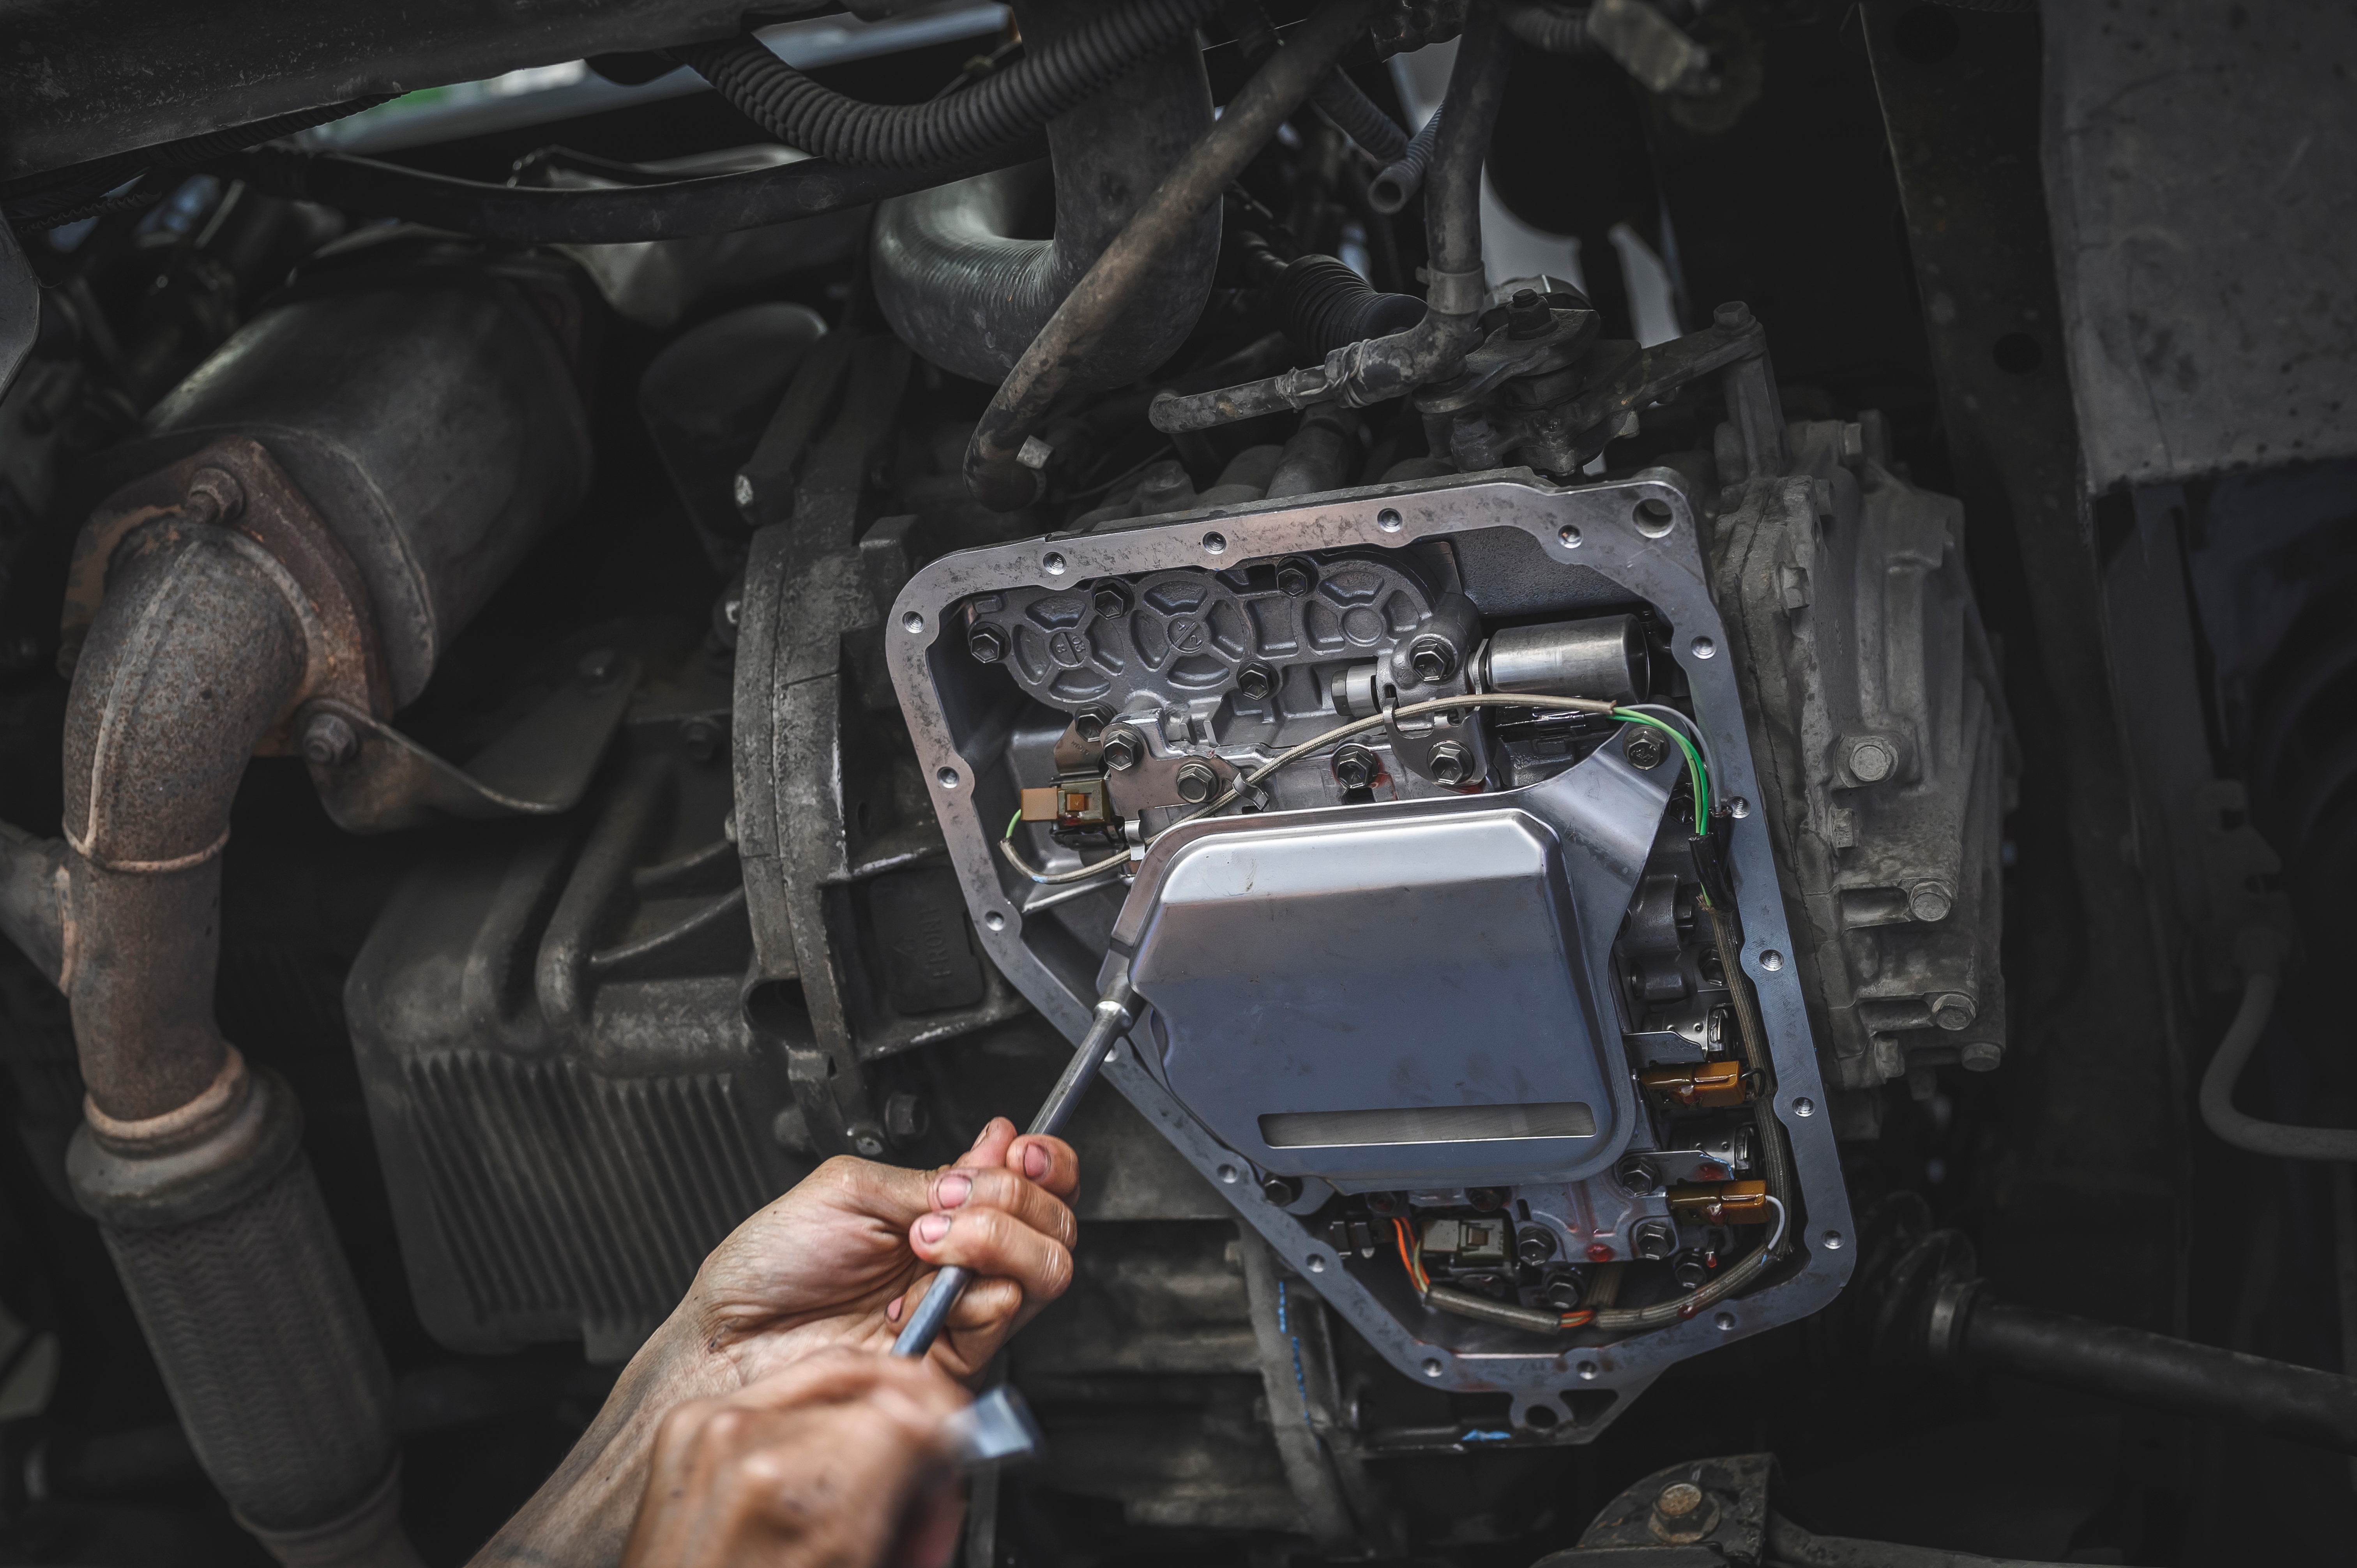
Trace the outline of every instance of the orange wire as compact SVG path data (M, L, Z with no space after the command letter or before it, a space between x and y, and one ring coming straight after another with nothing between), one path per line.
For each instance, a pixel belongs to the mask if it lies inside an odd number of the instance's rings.
M1428 1277L1410 1251L1407 1221L1395 1218L1393 1221L1399 1251L1405 1267L1411 1280L1420 1295L1430 1289Z

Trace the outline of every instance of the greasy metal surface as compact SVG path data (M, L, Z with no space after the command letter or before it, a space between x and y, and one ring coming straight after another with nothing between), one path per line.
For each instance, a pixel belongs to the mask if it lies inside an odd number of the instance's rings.
M1609 745L1555 778L1511 794L1203 821L1166 832L1146 855L1113 939L1133 953L1138 992L1156 1009L1151 1036L1163 1081L1221 1140L1266 1172L1326 1177L1342 1190L1573 1182L1607 1167L1627 1144L1634 1108L1609 977L1609 950L1668 800L1668 779L1633 769ZM1482 1136L1448 1112L1531 1105L1583 1108L1584 1134ZM1275 1146L1268 1118L1308 1116L1329 1131ZM1351 1142L1349 1128L1371 1119L1399 1123L1389 1141Z
M1770 1490L1775 1462L1772 1454L1750 1454L1691 1461L1655 1472L1625 1487L1589 1524L1574 1550L1542 1558L1536 1568L1573 1568L1610 1552L1634 1549L1653 1556L1675 1546L1697 1552L1694 1563L1756 1563L1764 1555ZM1681 1514L1657 1515L1656 1505L1672 1487L1684 1485L1699 1490L1701 1501Z
M38 280L33 273L12 230L0 223L0 398L5 398L38 338L41 306Z
M1677 474L1652 469L1622 481L1560 489L1512 473L1334 492L1308 502L1208 510L1114 533L1039 540L952 553L912 576L887 620L887 655L928 787L989 957L1068 1036L1078 1037L1098 988L1097 957L1050 918L1023 913L1026 890L990 847L1013 808L1016 779L994 769L1011 719L1001 675L972 665L949 612L969 595L1058 581L1042 565L1051 550L1078 578L1275 558L1304 549L1391 548L1476 528L1521 532L1548 569L1587 567L1662 610L1728 795L1758 798L1737 684L1694 534L1694 504ZM1790 1133L1807 1227L1791 1272L1707 1317L1587 1350L1539 1345L1517 1332L1416 1312L1397 1269L1340 1257L1243 1177L1243 1165L1122 1047L1106 1077L1227 1196L1269 1243L1398 1369L1437 1387L1509 1391L1517 1415L1544 1407L1555 1441L1586 1442L1667 1365L1813 1310L1831 1299L1847 1275L1854 1250L1817 1246L1814 1236L1850 1229L1805 1010L1766 834L1737 822L1728 846L1746 935L1741 962L1757 985L1781 1086L1776 1112ZM1669 526L1638 525L1641 500L1669 508ZM1620 1395L1614 1402L1566 1399L1571 1392Z
M2357 313L2349 306L2349 238L2357 229L2357 119L2349 71L2357 51L2357 9L2347 5L2220 5L2202 0L2149 0L2130 8L2072 5L2044 7L2043 167L2061 286L2061 330L2084 447L2088 490L2357 454Z
M13 46L0 59L0 179L246 124L295 110L482 78L598 55L731 36L739 30L742 5L705 0L554 0L522 12L497 0L432 0L391 12L364 7L288 8L271 0L235 0L195 8L153 0L100 9L13 0L0 7L0 32ZM763 6L765 16L821 9L813 2Z

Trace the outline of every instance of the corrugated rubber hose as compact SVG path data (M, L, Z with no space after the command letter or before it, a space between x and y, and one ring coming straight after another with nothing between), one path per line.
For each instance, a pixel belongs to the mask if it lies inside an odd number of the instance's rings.
M822 87L751 38L677 48L670 52L706 78L722 97L784 144L853 167L914 169L952 163L994 152L1037 131L1157 51L1186 36L1214 9L1212 0L1128 0L964 91L919 104L889 105L858 102Z

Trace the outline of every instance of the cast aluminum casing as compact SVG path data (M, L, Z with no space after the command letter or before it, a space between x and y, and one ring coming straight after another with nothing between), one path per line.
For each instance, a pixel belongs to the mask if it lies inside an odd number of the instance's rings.
M989 959L1071 1039L1087 1027L1116 929L1048 915L1072 893L1028 884L995 852L1021 782L1007 752L1026 703L1002 671L972 660L956 632L956 612L970 596L1182 568L1221 568L1305 552L1404 545L1448 536L1471 550L1512 545L1513 614L1554 585L1569 603L1642 599L1672 628L1671 650L1689 682L1695 715L1717 758L1717 793L1745 801L1759 799L1741 699L1696 537L1697 506L1681 473L1658 467L1615 482L1557 488L1516 469L1180 514L1110 532L1017 542L942 556L910 577L889 617L887 658L952 858ZM1824 1307L1846 1283L1856 1249L1817 1063L1770 848L1755 818L1734 822L1727 852L1745 933L1741 966L1756 986L1777 1079L1775 1112L1790 1136L1799 1200L1792 1252L1763 1284L1684 1323L1602 1344L1591 1334L1541 1340L1528 1332L1425 1311L1394 1260L1339 1253L1298 1219L1329 1196L1319 1180L1286 1207L1263 1194L1251 1152L1222 1141L1150 1069L1151 1017L1113 1053L1105 1075L1305 1279L1400 1371L1440 1389L1508 1393L1517 1426L1563 1441L1588 1440L1670 1364ZM1224 835L1329 832L1337 822L1420 822L1419 814L1548 818L1544 794L1597 762L1524 789L1384 808L1350 807L1202 822L1158 840L1147 858L1166 864ZM1119 932L1141 933L1147 911L1140 902L1121 911ZM1619 910L1586 934L1609 943Z

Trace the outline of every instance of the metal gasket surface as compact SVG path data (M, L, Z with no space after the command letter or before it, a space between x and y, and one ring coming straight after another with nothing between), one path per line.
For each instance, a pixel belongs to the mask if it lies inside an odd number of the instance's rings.
M1189 566L1213 569L1302 552L1372 546L1386 549L1481 529L1527 533L1553 564L1587 568L1655 607L1673 628L1672 654L1687 676L1696 715L1717 757L1716 793L1745 801L1760 799L1737 680L1700 551L1695 502L1681 474L1661 467L1607 483L1556 488L1519 470L1334 492L1306 500L1193 512L1117 532L1023 541L945 555L914 575L897 600L888 629L888 660L957 873L989 958L1070 1038L1084 1032L1098 987L1095 965L1062 931L1027 942L1023 885L992 851L996 827L976 795L1012 787L988 774L1013 719L1013 693L986 683L947 630L952 609L969 595ZM1801 1201L1792 1254L1767 1283L1684 1322L1606 1345L1551 1344L1520 1332L1423 1312L1398 1274L1349 1264L1252 1184L1238 1157L1215 1141L1140 1064L1131 1042L1116 1047L1105 1075L1351 1324L1402 1371L1441 1389L1509 1393L1516 1426L1533 1441L1586 1442L1669 1365L1823 1308L1848 1280L1855 1237L1767 831L1756 813L1736 823L1728 849L1745 933L1741 964L1756 986L1778 1079L1776 1112L1790 1135Z

